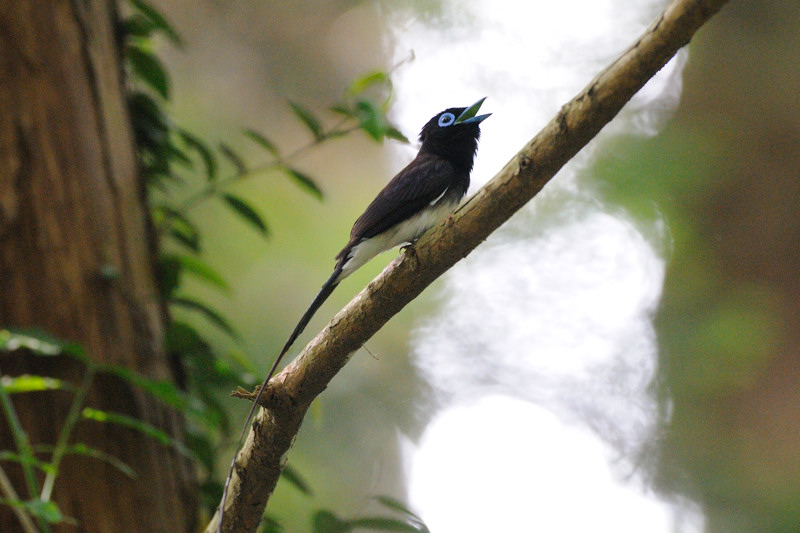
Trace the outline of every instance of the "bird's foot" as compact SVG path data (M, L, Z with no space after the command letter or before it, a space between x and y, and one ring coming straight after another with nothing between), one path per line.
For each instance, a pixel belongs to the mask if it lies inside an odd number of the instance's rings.
M400 250L403 255L410 259L416 259L416 252L414 247L414 243L409 243L400 247Z

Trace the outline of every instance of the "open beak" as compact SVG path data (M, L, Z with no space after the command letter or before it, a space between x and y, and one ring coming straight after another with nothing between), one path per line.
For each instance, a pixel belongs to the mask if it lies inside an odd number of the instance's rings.
M492 113L476 116L476 115L486 98L485 96L463 111L459 117L455 120L455 124L478 124L490 116Z

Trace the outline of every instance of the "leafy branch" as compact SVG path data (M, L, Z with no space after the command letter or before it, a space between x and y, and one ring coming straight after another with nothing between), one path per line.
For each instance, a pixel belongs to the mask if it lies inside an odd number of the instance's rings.
M72 440L76 428L80 422L119 425L133 430L203 464L195 449L185 445L154 426L126 415L90 407L85 404L87 394L97 374L113 375L146 392L164 405L181 411L196 422L214 425L202 410L191 409L191 398L168 381L155 381L118 366L95 365L79 346L61 341L43 333L6 330L0 330L0 353L11 353L23 350L37 357L68 356L85 367L80 385L75 386L65 381L36 375L4 376L0 382L0 399L5 417L11 423L17 451L0 450L0 460L18 463L26 473L28 498L23 500L16 492L4 470L0 467L0 504L11 506L25 532L50 531L50 526L62 523L74 524L73 520L63 515L55 502L51 500L53 488L59 476L63 459L70 455L80 455L105 462L129 477L136 477L136 472L128 465L103 451ZM52 446L31 443L20 425L11 400L12 395L41 393L55 390L71 392L73 396L68 415L62 425L56 444ZM402 531L424 533L429 531L420 518L399 502L387 496L376 496L376 501L398 516L374 516L345 519L326 509L317 510L312 517L312 531L316 533L347 532L365 528L375 531ZM281 475L305 496L313 496L309 485L297 471L289 466ZM44 471L46 477L40 490L34 470ZM275 518L268 518L276 531L281 530Z
M157 231L161 235L170 234L196 252L199 248L197 231L187 217L187 212L204 201L217 197L222 199L230 208L264 235L269 235L267 224L254 208L240 197L225 192L230 186L252 177L269 172L281 172L311 195L319 199L324 196L315 179L297 168L292 162L326 142L362 130L377 142L390 139L408 142L407 138L386 117L392 92L390 78L382 71L368 73L352 82L341 102L329 109L341 117L331 126L325 127L319 116L299 103L290 101L288 105L294 115L311 135L312 140L286 154L282 153L275 143L264 134L254 129L244 129L243 135L264 150L270 161L248 167L241 156L227 144L221 143L215 151L195 135L182 128L175 128L172 135L159 136L167 143L158 150L167 157L186 166L193 166L187 151L194 151L204 165L205 182L200 189L175 205L159 205L154 208ZM235 172L224 178L217 177L220 161L217 152L234 167ZM377 105L365 95L375 89L388 95ZM149 125L158 124L166 128L165 122L153 114L152 106L148 104L140 108L152 114ZM144 139L154 135L141 134Z
M275 143L256 129L244 129L244 136L264 150L271 159L264 163L249 167L241 156L228 144L220 143L215 149L192 132L175 124L164 111L162 103L170 99L171 84L165 67L155 54L152 39L155 34L164 34L173 44L180 45L182 41L176 32L157 11L141 0L130 0L136 10L123 24L125 56L131 82L128 104L144 176L150 188L163 189L166 183L180 182L175 165L190 171L198 170L195 159L199 159L205 179L202 188L175 204L161 203L152 207L154 221L159 236L170 235L195 252L199 250L199 233L187 216L189 210L208 199L219 197L238 215L264 235L268 235L267 225L257 210L245 200L226 191L230 186L251 177L270 171L281 172L307 192L319 199L324 195L314 179L294 166L291 162L327 141L343 137L361 129L376 142L391 139L409 141L387 118L393 91L390 75L382 71L369 72L353 81L346 90L341 101L330 107L330 111L341 116L331 127L325 127L319 116L300 103L289 101L288 105L293 114L312 136L311 141L284 155ZM233 166L235 172L221 179L218 174L223 159Z
M175 408L177 397L186 405L189 399L169 382L158 382L114 366L95 365L79 346L61 341L41 332L0 329L0 353L13 353L21 350L38 357L67 356L85 367L81 381L77 386L62 380L37 375L3 376L0 380L0 400L5 418L10 424L16 451L0 450L0 459L20 464L26 481L27 499L20 497L9 483L4 482L9 478L0 467L0 492L3 496L1 503L12 507L26 531L50 531L50 525L75 522L61 513L56 502L52 501L53 488L60 473L63 460L67 455L82 455L105 462L128 476L135 477L135 473L130 466L102 451L82 443L71 442L76 428L80 422L114 423L123 425L185 454L193 455L183 445L158 428L139 420L124 415L85 406L86 398L97 373L113 374L144 390L163 403ZM71 392L73 396L67 416L63 422L56 443L52 446L32 443L21 425L12 401L12 395L44 393L56 390ZM35 473L36 469L45 473L44 482L40 488Z

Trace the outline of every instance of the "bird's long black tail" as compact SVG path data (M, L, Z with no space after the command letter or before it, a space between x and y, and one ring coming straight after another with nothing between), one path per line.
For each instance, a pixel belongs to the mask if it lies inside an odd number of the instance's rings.
M342 270L342 263L340 260L329 279L325 282L316 296L292 332L281 351L273 363L267 376L258 389L246 421L243 427L223 489L223 493L218 513L217 532L222 533L224 510L228 487L232 477L235 462L247 431L263 393L283 358L319 308L327 299L339 283Z

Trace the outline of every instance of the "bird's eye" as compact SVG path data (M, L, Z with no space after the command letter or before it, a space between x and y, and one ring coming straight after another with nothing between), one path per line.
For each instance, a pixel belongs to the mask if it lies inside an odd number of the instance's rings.
M440 117L437 124L441 127L445 127L449 126L453 124L455 120L455 116L451 113L443 113Z

